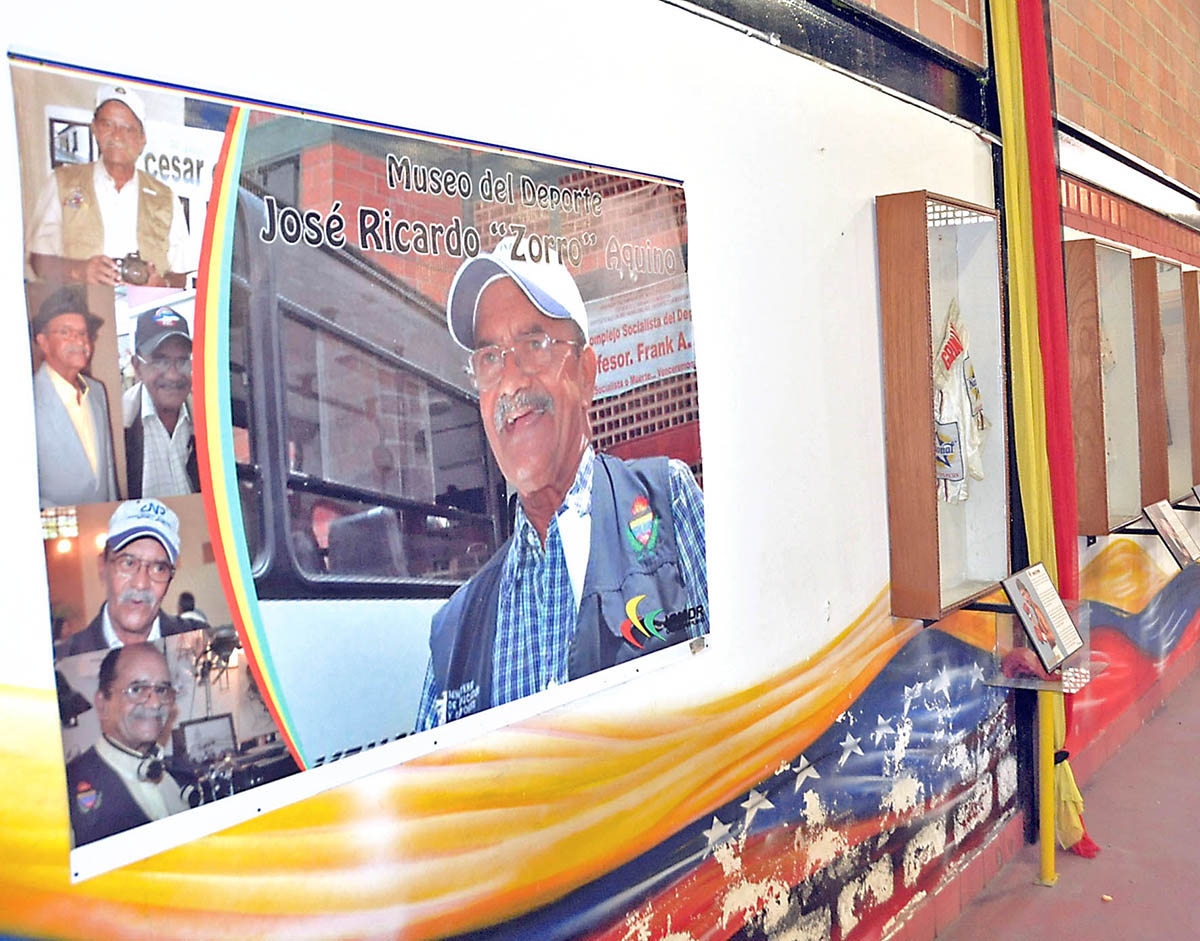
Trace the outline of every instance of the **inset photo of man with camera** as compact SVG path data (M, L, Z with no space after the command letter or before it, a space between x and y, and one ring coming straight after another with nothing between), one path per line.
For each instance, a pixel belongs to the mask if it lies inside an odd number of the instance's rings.
M39 279L110 285L125 284L183 288L196 265L191 253L187 220L181 203L170 186L141 167L141 158L146 146L146 106L141 95L130 86L119 84L96 88L90 134L100 158L86 163L63 163L54 168L33 209L27 240L30 266Z

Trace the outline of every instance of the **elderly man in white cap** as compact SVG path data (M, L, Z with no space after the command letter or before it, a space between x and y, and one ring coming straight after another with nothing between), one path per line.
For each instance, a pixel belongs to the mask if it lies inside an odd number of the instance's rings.
M122 502L111 516L106 540L99 564L99 573L105 589L106 599L99 612L86 629L70 637L67 656L130 644L152 641L193 629L180 619L161 610L162 602L173 577L180 546L179 520L175 512L155 498Z
M477 389L485 432L498 465L519 500L514 535L434 616L430 636L431 655L416 724L417 731L499 705L704 633L708 626L703 497L688 468L680 461L657 458L624 461L592 451L589 412L598 371L582 295L565 264L552 249L536 262L528 259L510 238L459 267L450 289L446 312L451 337L470 354L468 369Z
M194 267L189 258L186 221L171 188L137 167L137 161L145 147L145 105L139 94L127 85L105 85L97 90L91 130L102 158L94 163L64 165L56 168L34 207L27 242L30 264L38 278L112 285L122 282L178 287L185 286L188 272ZM134 261L127 260L132 253L138 253Z

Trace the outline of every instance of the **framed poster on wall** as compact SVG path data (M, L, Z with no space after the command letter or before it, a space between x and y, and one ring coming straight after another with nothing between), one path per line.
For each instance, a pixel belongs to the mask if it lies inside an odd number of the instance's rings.
M37 408L39 478L63 714L63 752L73 833L72 875L80 879L363 774L365 752L392 763L510 720L517 701L531 714L703 650L708 615L697 375L687 271L686 199L680 181L357 121L271 108L70 69L19 61L13 67L26 227L23 262ZM557 594L580 604L498 603L548 553L557 558ZM315 777L302 772L338 761L345 773ZM543 494L576 517L544 516Z

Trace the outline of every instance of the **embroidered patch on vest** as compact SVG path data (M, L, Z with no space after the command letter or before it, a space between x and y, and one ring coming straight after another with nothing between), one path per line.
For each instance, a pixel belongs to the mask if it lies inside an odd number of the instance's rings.
M72 209L80 209L85 203L85 196L81 188L74 187L64 202L64 207Z
M79 811L86 814L99 808L101 800L101 795L89 782L81 781L76 785L75 801Z
M443 692L439 704L439 724L460 718L478 711L480 707L480 690L476 680L471 680L456 689Z
M658 534L658 520L651 509L648 501L645 496L639 495L633 502L631 509L631 519L628 525L627 537L629 538L631 547L638 555L651 551L655 548Z

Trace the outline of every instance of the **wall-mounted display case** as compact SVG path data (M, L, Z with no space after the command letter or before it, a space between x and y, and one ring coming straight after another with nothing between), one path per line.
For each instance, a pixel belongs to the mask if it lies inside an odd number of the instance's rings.
M1187 349L1187 360L1190 413L1190 433L1193 475L1196 482L1200 482L1200 271L1188 270L1181 274L1182 303Z
M1163 340L1158 281L1158 259L1151 257L1134 258L1131 265L1135 317L1138 430L1141 458L1141 501L1144 506L1170 497L1167 446L1168 432L1163 371Z
M1182 291L1182 271L1178 264L1157 259L1156 266L1160 320L1163 341L1162 346L1164 395L1167 429L1167 452L1169 493L1172 500L1179 500L1189 494L1192 486L1198 479L1193 466L1192 413L1196 410L1190 401L1188 338L1185 321Z
M1064 243L1072 398L1075 443L1079 533L1091 536L1102 535L1141 516L1142 451L1138 448L1138 381L1132 279L1132 259L1130 253L1087 238Z
M879 196L876 201L883 349L892 611L895 615L933 620L990 589L1009 573L1009 498L1007 484L1008 448L1004 411L1006 399L1003 309L999 262L999 223L996 211L923 191Z

